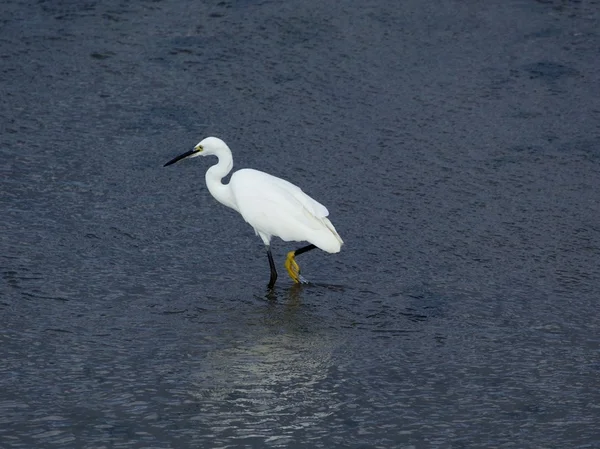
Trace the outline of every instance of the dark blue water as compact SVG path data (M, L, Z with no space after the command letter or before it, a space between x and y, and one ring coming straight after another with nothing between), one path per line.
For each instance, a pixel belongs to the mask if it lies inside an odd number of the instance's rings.
M332 448L600 448L600 224L600 4L596 1L326 1L284 2L163 0L134 2L6 1L0 7L0 148L2 183L0 202L0 448ZM268 265L261 241L236 213L215 203L204 185L204 172L212 160L195 158L164 169L162 165L209 135L221 136L233 150L236 167L254 167L288 179L325 204L346 244L338 255L310 252L298 258L310 285L293 286L281 267L290 244L273 242L281 279L273 292L267 292Z

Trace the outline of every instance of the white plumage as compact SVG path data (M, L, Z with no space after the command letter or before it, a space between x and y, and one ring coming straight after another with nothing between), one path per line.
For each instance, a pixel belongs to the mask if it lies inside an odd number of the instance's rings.
M285 241L306 241L312 244L295 252L289 252L286 267L293 280L299 283L302 279L293 256L312 249L313 245L328 253L336 253L340 251L343 241L328 217L329 213L326 207L309 196L292 183L264 172L252 169L240 169L232 175L229 184L223 184L222 179L231 171L233 164L231 150L221 139L214 137L207 137L196 145L193 149L169 161L166 166L188 157L215 155L219 162L208 169L205 177L207 186L213 197L223 204L239 212L246 222L250 224L266 245L271 269L271 280L268 287L273 287L277 275L274 266L270 249L271 237L276 236Z
M339 252L343 242L328 218L329 213L327 208L306 194L298 187L285 180L260 171L249 169L243 169L234 173L229 184L236 202L237 210L242 216L246 222L250 224L266 245L270 243L271 237L276 236L285 241L308 241L324 251L331 253Z

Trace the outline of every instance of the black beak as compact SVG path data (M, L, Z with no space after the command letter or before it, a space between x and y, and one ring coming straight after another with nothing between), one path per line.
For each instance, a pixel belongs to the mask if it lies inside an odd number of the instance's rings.
M171 160L165 164L164 163L164 167L175 163L182 159L186 158L198 152L200 150L194 149L191 150L176 157Z

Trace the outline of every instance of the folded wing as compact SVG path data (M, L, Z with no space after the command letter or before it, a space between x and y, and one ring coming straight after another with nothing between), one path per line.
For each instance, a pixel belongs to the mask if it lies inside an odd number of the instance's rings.
M306 194L298 187L287 181L260 171L249 169L236 171L229 182L240 213L246 221L254 228L257 233L263 233L269 236L276 236L285 241L307 241L327 252L338 252L343 242L330 221L327 217L329 213L326 207Z

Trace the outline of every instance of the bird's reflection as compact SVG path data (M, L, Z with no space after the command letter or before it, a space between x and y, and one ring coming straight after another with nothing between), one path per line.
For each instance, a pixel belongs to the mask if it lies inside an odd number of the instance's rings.
M303 409L308 415L302 419L311 420L323 417L322 411L334 408L327 391L318 387L327 377L332 365L333 352L340 346L339 336L320 320L317 311L303 302L303 295L310 291L310 285L295 284L287 288L273 289L265 294L262 301L254 303L255 307L250 316L248 309L244 313L244 319L237 323L239 334L244 333L244 341L236 340L208 353L193 376L193 395L206 412L205 419L222 425L224 413L234 413L236 420L251 421L268 415L272 420L283 419ZM238 327L245 326L243 333Z
M272 302L282 300L288 301L292 305L299 305L301 298L302 292L311 284L295 283L287 288L283 289L268 289L264 297L266 299Z

